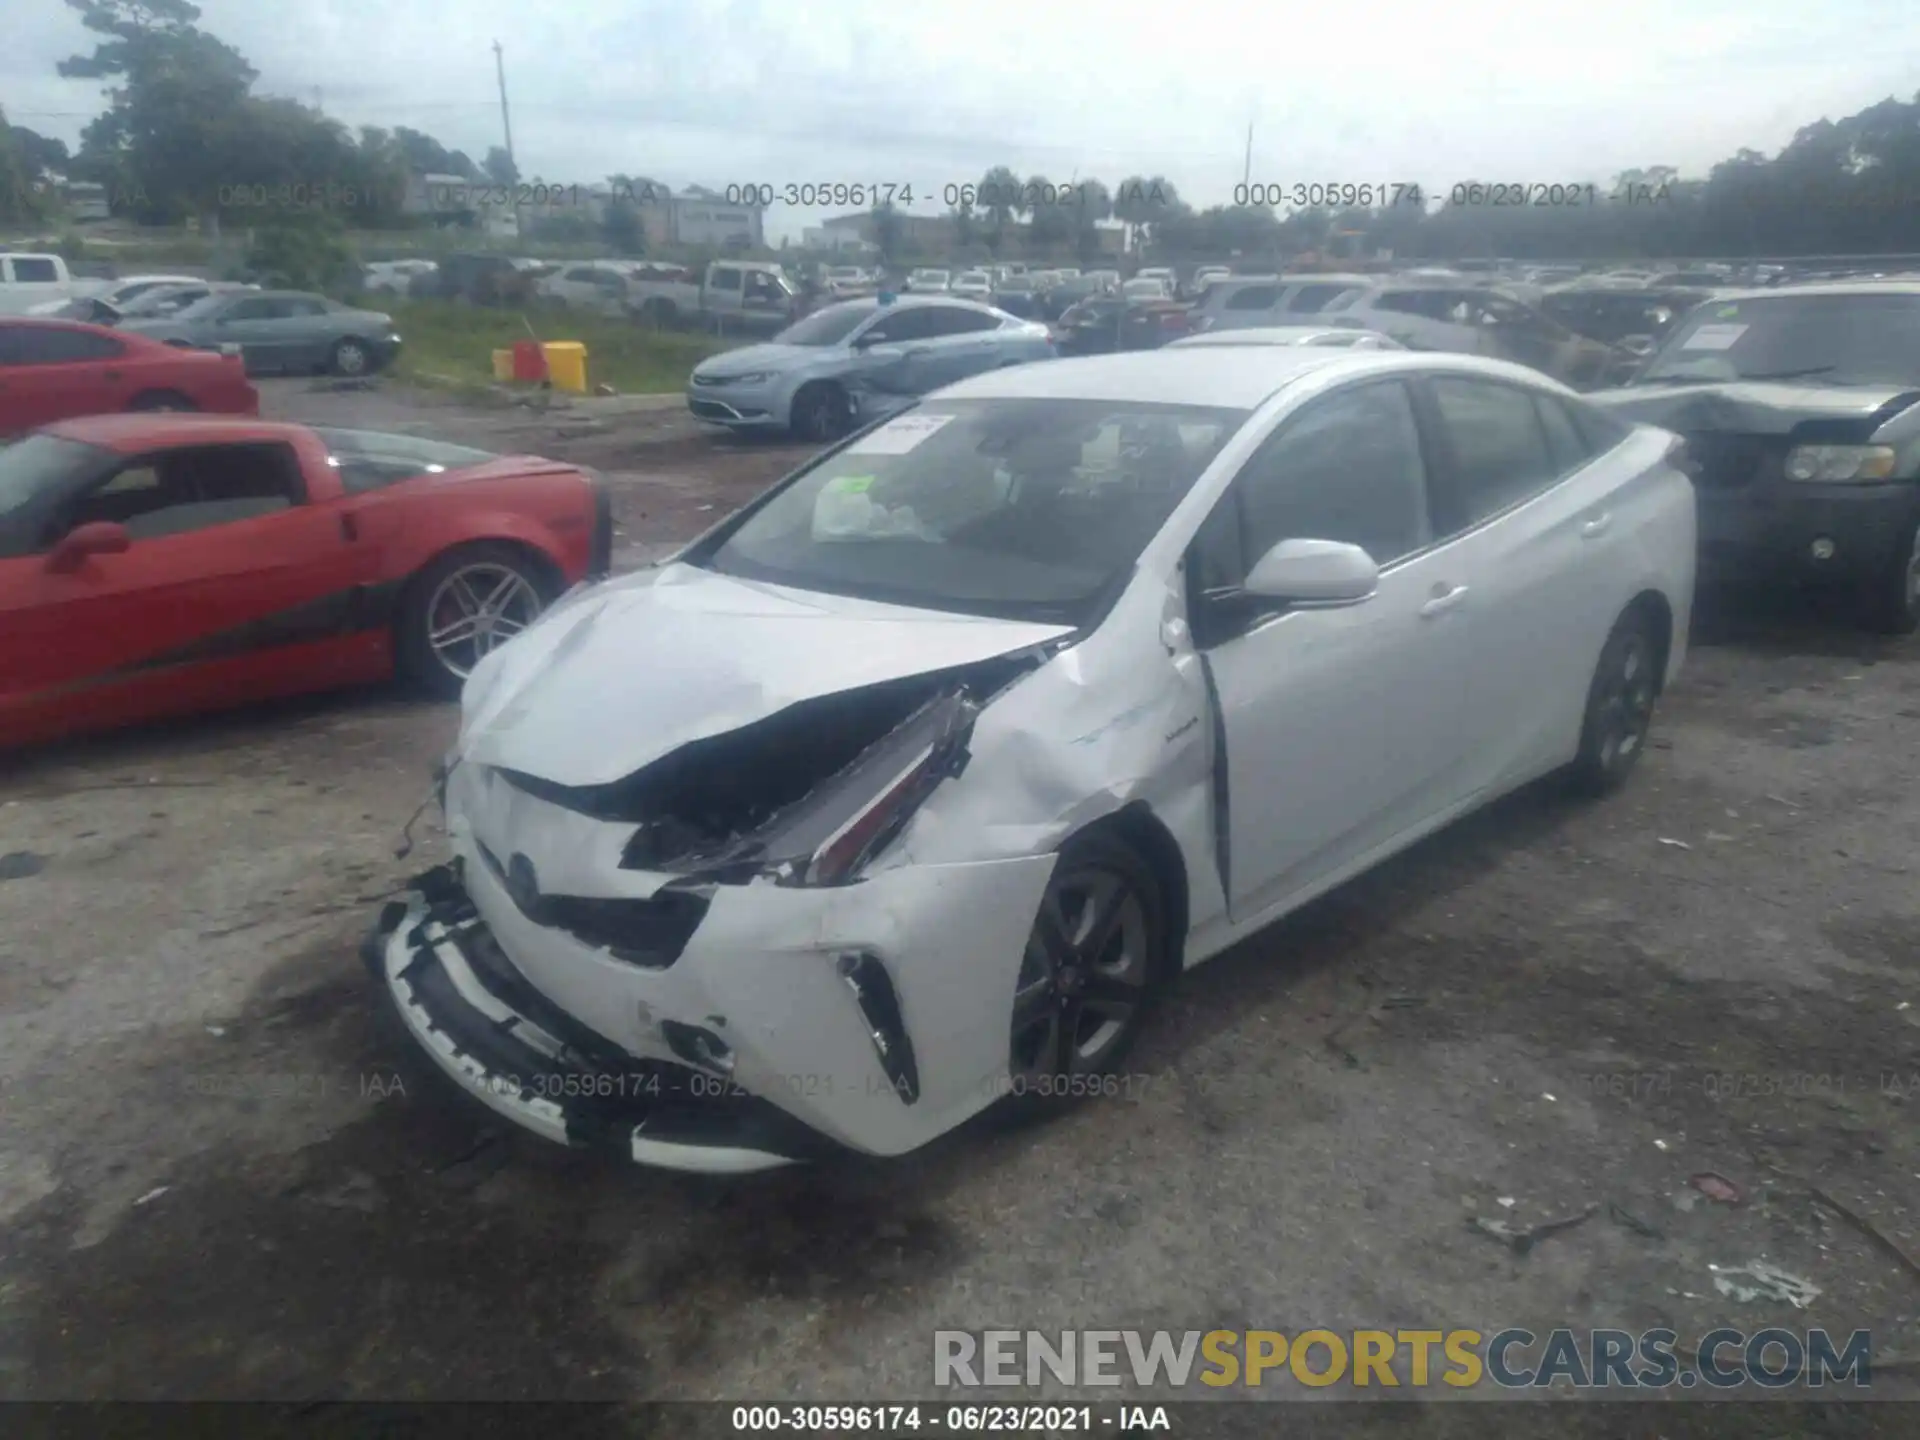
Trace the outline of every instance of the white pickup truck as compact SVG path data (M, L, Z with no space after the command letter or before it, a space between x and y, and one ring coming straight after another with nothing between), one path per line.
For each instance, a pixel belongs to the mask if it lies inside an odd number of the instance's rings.
M75 282L62 256L46 253L0 252L0 315L25 315L37 306L50 302L57 304L70 300L85 289L85 282Z
M798 317L798 296L779 265L766 262L717 261L710 264L701 279L688 272L678 279L651 278L643 272L629 274L627 308L638 318L658 326L699 323L721 328L758 329L781 329Z

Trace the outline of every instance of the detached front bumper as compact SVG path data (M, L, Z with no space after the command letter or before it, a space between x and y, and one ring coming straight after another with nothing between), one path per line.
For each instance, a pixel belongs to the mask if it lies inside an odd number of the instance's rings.
M1001 1095L1009 1056L1012 996L1025 943L1055 858L1051 855L974 864L897 868L842 887L811 889L760 883L719 885L678 950L624 956L521 909L481 849L456 832L456 863L423 874L405 900L388 904L365 945L365 958L414 1038L452 1080L501 1115L558 1143L616 1148L642 1164L733 1174L852 1150L877 1155L903 1154L954 1127Z
M769 1103L744 1092L728 1080L682 1065L639 1061L558 1011L512 969L451 868L444 865L417 878L413 890L385 908L362 946L362 956L414 1039L454 1082L502 1116L558 1144L618 1151L641 1163L706 1173L746 1173L822 1156L838 1148Z

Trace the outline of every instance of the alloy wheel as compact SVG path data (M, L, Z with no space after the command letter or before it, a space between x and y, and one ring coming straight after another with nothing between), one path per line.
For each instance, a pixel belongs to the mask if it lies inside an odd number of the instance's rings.
M351 376L362 374L367 367L367 355L364 348L353 342L342 342L335 349L335 367L340 374Z
M1151 977L1151 934L1145 904L1127 877L1103 865L1088 863L1057 873L1046 891L1024 954L1013 1005L1011 1071L1017 1083L1032 1088L1040 1079L1097 1073L1120 1048L1141 1014Z
M508 565L478 561L450 573L437 586L426 607L427 641L436 659L452 675L464 679L483 657L522 631L537 617L544 605L531 579Z
M1645 636L1636 632L1623 636L1611 666L1601 677L1596 716L1599 761L1602 769L1609 772L1630 762L1644 742L1651 722L1655 701L1655 677L1651 651Z

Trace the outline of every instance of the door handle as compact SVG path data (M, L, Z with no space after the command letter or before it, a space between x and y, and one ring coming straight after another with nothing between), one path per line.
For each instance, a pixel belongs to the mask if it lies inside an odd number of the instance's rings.
M1454 608L1462 602L1468 593L1468 587L1464 585L1448 586L1443 582L1434 587L1434 594L1421 608L1419 613L1424 618L1431 618L1442 614Z
M1605 535L1612 525L1611 512L1598 515L1585 522L1581 527L1580 534L1583 539L1594 539Z

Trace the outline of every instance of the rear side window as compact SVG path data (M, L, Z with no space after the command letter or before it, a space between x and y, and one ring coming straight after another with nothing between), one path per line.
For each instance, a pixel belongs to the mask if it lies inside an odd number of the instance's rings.
M982 332L998 328L1001 322L995 315L957 307L939 306L928 308L932 311L930 335L936 337Z
M1442 537L1460 533L1519 503L1549 486L1560 473L1548 448L1546 433L1530 392L1517 387L1474 379L1435 377L1431 386L1443 429L1454 459L1453 472L1435 496L1435 529Z
M1550 455L1559 474L1566 474L1585 464L1593 452L1586 439L1575 426L1566 409L1555 396L1535 393L1534 398L1546 437Z
M13 280L18 283L55 283L58 277L54 260L42 257L16 257L11 262Z
M1298 287L1289 299L1286 307L1290 312L1303 313L1317 313L1325 308L1335 299L1348 291L1351 287L1339 284L1306 284Z
M1245 286L1237 290L1227 298L1224 308L1231 310L1268 310L1275 306L1279 297L1279 287L1274 284Z

